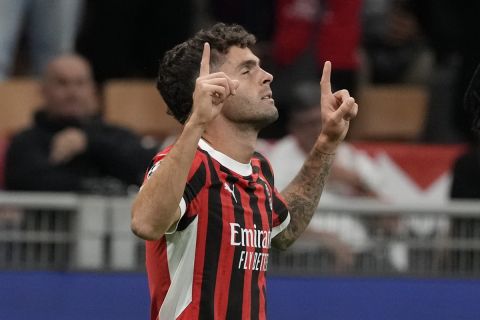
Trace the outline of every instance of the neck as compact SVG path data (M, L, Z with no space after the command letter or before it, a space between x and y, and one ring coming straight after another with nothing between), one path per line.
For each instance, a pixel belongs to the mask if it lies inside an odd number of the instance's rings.
M242 126L237 124L233 125L225 122L216 122L209 125L202 136L202 138L208 142L214 149L241 163L249 163L255 149L258 134L258 130L254 129L251 125L246 125Z

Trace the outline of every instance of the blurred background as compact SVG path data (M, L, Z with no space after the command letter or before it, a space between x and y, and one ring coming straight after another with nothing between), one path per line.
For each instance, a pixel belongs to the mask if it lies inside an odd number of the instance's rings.
M480 309L476 298L480 293L480 151L477 133L471 129L472 117L464 108L464 94L480 60L480 30L475 22L480 11L480 2L439 0L178 0L174 1L52 0L0 0L0 297L0 319L147 319L149 300L144 265L144 244L130 233L130 205L152 156L175 139L181 128L166 112L166 105L154 86L159 62L165 51L215 22L240 23L259 40L253 50L262 59L262 67L274 75L273 94L281 119L261 132L258 150L267 155L275 171L277 188L281 189L299 168L321 129L318 86L324 61L333 61L332 84L335 90L346 88L356 99L361 109L336 157L332 172L315 216L302 238L286 252L271 251L269 262L268 312L271 319L479 319Z

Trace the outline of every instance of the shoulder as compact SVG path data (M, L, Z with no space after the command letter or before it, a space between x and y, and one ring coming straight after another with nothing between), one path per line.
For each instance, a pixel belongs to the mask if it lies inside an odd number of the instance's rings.
M161 164L164 159L168 156L169 152L173 149L174 145L169 145L162 150L157 153L153 158L148 168L147 177L150 177L153 173ZM196 170L200 167L204 167L206 159L209 154L202 152L202 150L198 148L191 166L191 172Z
M161 162L169 153L174 147L173 143L172 145L169 145L160 151L155 155L153 159L153 163ZM194 158L194 163L197 162L204 162L209 156L207 152L205 152L199 148L197 148L197 151Z
M44 130L40 130L42 129L35 127L31 127L26 129L25 129L15 134L10 140L10 145L15 144L35 143L41 140L45 139L46 135L44 134Z
M149 178L161 164L161 163L168 154L172 148L173 146L172 144L164 149L158 152L153 158L149 166L147 171L146 178Z
M268 181L272 186L273 184L273 176L274 176L273 172L272 167L269 160L261 153L259 152L255 152L252 158L252 166L256 166L260 169L261 173Z
M255 161L262 163L269 163L269 162L265 155L262 153L258 151L255 151L252 157L252 160Z

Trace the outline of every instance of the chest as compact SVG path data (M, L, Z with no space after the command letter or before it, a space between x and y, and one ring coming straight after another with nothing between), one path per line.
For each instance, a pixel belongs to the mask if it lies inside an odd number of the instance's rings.
M209 227L230 234L234 234L239 230L252 230L249 232L256 233L262 231L270 231L272 226L272 210L273 206L272 191L265 179L260 176L254 177L242 178L227 174L222 174L205 188L203 197L205 209L204 214L208 214L208 223Z

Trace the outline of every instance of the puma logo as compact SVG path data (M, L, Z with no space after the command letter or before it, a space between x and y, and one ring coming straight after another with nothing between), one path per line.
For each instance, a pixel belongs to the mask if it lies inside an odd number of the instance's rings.
M233 184L232 183L232 187L231 189L227 182L224 182L224 189L231 193L231 194L237 204L237 200L234 192L235 185Z

